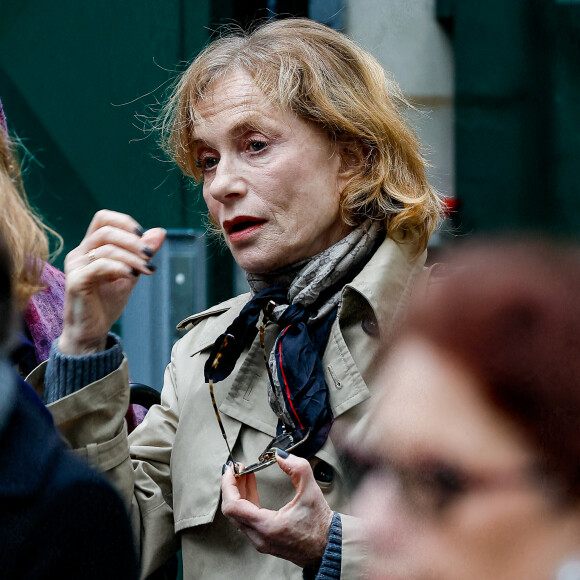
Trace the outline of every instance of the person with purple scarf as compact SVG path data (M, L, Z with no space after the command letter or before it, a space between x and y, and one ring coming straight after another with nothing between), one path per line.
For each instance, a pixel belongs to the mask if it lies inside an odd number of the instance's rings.
M16 300L22 319L19 340L11 352L10 360L22 378L26 378L39 364L48 359L52 342L62 333L65 293L65 276L62 271L50 264L48 260L58 254L62 246L62 239L59 234L45 224L29 203L23 186L21 172L14 146L9 134L5 114L0 99L0 208L0 230L6 239L13 263L12 281ZM130 404L126 416L129 431L133 430L143 419L148 410L138 404ZM51 255L49 249L51 239L55 241L56 251Z
M56 240L56 254L62 246L62 240L56 232L46 225L30 206L23 187L21 173L14 146L9 135L5 115L0 100L0 207L0 228L6 239L13 260L13 282L16 300L23 319L20 343L11 354L11 359L21 376L25 376L40 363L48 358L52 341L61 334L65 289L65 278L62 272L47 262L50 256L49 239Z

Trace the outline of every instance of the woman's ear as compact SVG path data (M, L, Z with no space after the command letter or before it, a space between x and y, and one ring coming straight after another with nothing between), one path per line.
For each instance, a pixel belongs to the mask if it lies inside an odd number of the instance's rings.
M337 146L341 159L341 172L345 171L350 173L354 173L360 171L364 163L364 152L360 144L354 141L342 141L339 139Z
M341 192L344 187L353 176L361 173L364 167L365 153L359 143L355 141L339 138L337 141L337 151L340 157L340 164L338 176Z

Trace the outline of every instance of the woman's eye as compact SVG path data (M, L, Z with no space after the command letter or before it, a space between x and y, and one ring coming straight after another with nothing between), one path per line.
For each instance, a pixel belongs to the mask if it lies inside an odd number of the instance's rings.
M207 156L209 157L205 157L199 158L196 162L196 167L203 171L207 171L212 169L218 164L219 160L217 157Z
M436 495L438 496L437 507L441 509L463 494L466 490L467 480L466 476L460 471L452 467L444 467L442 466L433 472L430 481Z
M268 144L264 141L256 140L254 140L249 143L249 149L253 152L258 152L266 148Z

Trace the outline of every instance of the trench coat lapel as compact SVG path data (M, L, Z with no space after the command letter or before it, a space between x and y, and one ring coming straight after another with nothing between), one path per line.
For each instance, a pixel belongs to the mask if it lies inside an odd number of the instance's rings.
M246 355L242 354L243 362L236 374L233 383L220 407L220 411L232 418L257 430L262 432L271 437L275 437L278 419L269 405L267 378L262 350L258 338L256 338ZM277 327L268 327L270 338L267 342L271 342Z

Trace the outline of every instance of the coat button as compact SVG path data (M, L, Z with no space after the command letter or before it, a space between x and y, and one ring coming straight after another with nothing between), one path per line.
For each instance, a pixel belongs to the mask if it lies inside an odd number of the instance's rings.
M365 333L371 336L377 336L379 333L379 328L378 323L374 315L371 313L364 318L361 323L361 327Z
M320 461L314 466L313 470L313 474L317 483L322 484L327 486L333 482L334 478L334 471L333 467L324 461Z

